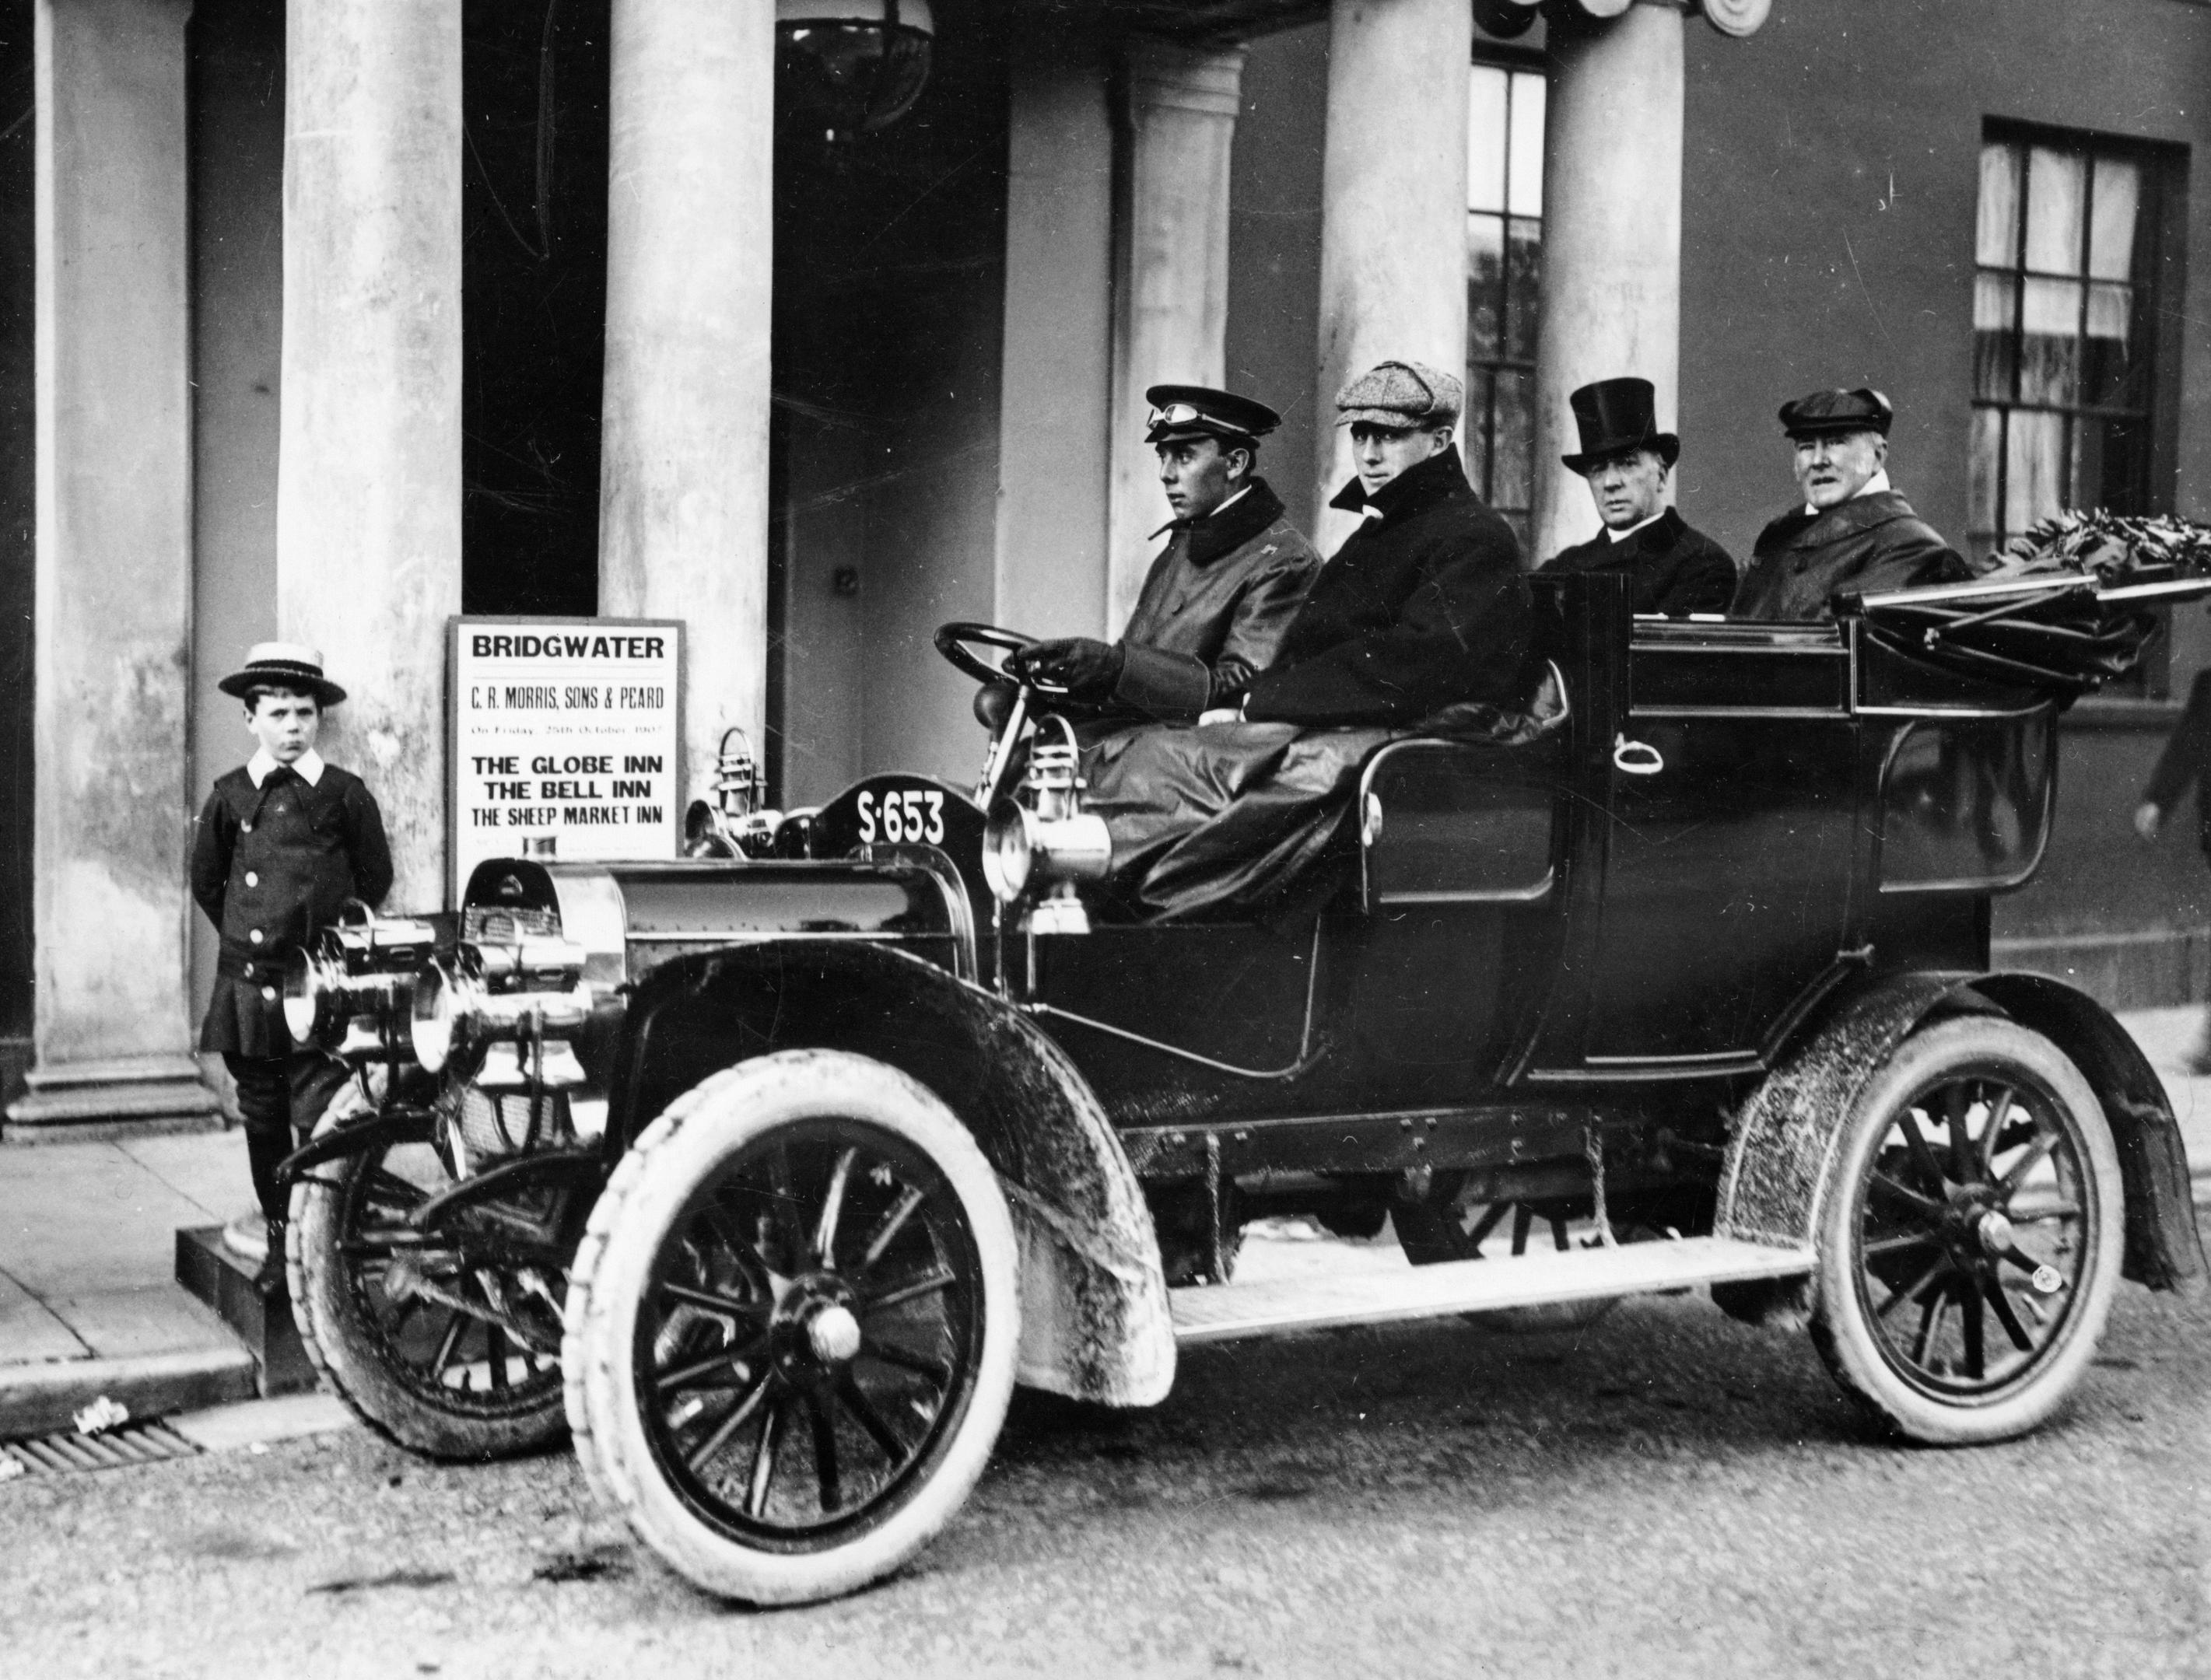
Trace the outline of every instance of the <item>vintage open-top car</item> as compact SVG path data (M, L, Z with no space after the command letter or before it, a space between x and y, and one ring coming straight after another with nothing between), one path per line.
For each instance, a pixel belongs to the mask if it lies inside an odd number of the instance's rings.
M2081 594L2016 581L1869 599L1817 625L1631 619L1617 579L1537 580L1553 703L1546 727L1508 745L1401 732L1365 756L1312 880L1263 916L1120 920L1094 884L1105 862L1052 697L1029 689L997 708L983 788L875 775L813 813L707 823L701 845L731 855L626 866L506 860L477 869L457 918L337 928L293 977L294 1023L356 1058L364 1074L296 1159L288 1280L309 1352L363 1417L415 1449L456 1458L521 1451L570 1431L591 1483L659 1555L704 1587L760 1603L847 1591L898 1566L957 1509L983 1470L1016 1381L1114 1407L1159 1402L1181 1345L1474 1311L1557 1322L1625 1294L1701 1285L1739 1316L1801 1318L1839 1383L1887 1428L1927 1442L1995 1441L2048 1419L2087 1369L2122 1276L2155 1289L2201 1288L2205 1272L2181 1141L2158 1078L2101 1006L2049 977L1989 972L1990 897L2032 876L2050 834L2060 706L2076 691L2036 650L2098 632L2029 607ZM1238 1284L1233 1270L1244 1224L1293 1212L1371 1236L1390 1220L1411 1265L1402 1272ZM1008 633L954 625L939 645L979 680Z

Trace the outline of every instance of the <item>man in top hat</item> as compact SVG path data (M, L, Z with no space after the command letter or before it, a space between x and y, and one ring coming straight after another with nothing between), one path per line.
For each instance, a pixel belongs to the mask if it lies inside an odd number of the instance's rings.
M1069 638L1039 642L1008 659L1009 670L1051 682L1124 716L1185 722L1221 704L1234 704L1256 674L1269 665L1320 563L1317 550L1288 520L1281 500L1255 469L1260 439L1280 426L1280 415L1255 400L1200 386L1164 384L1147 390L1151 409L1145 441L1157 448L1160 478L1173 517L1152 535L1171 534L1167 546L1154 560L1120 641Z
M1323 569L1285 636L1275 665L1251 684L1241 712L1244 719L1322 725L1408 723L1461 699L1515 706L1526 698L1526 659L1533 619L1515 534L1472 490L1453 438L1463 392L1457 378L1413 361L1385 361L1350 382L1337 394L1338 425L1350 429L1356 474L1330 502L1364 518Z
M1580 436L1580 451L1562 456L1564 464L1586 479L1603 528L1595 539L1562 550L1542 568L1550 572L1620 572L1632 579L1633 613L1675 616L1725 613L1737 587L1737 567L1723 547L1688 525L1665 500L1669 476L1680 455L1679 438L1656 429L1654 386L1640 378L1617 378L1584 386L1572 393L1570 402Z
M247 764L219 777L197 823L190 868L192 894L221 934L216 978L199 1040L202 1051L221 1053L235 1082L252 1179L266 1232L226 1233L234 1249L251 1254L264 1234L264 1277L282 1278L286 1206L274 1169L294 1145L294 1129L309 1130L348 1074L343 1061L292 1042L281 1006L285 961L352 899L376 905L392 885L393 869L378 803L359 777L322 759L314 748L322 712L345 699L345 692L325 677L318 650L272 641L254 645L244 667L217 685L244 703L245 725L257 744Z
M1972 569L1891 486L1885 465L1893 410L1881 392L1863 389L1820 390L1783 406L1778 418L1794 448L1795 471L1803 505L1768 524L1755 543L1752 562L1736 592L1731 610L1736 617L1806 621L1832 617L1832 596L1967 579Z

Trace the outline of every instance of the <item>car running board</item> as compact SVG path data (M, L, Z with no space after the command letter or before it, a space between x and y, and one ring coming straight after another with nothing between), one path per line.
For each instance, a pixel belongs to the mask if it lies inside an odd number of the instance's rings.
M1384 1323L1509 1308L1686 1289L1699 1284L1785 1278L1808 1273L1816 1263L1811 1247L1783 1248L1719 1237L1699 1237L1487 1260L1456 1261L1391 1272L1181 1288L1170 1291L1177 1342L1184 1345L1352 1325Z

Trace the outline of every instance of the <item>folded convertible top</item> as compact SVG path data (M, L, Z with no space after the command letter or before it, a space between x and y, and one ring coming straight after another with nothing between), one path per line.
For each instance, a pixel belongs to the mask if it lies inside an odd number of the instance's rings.
M1985 680L2051 689L2068 702L2134 668L2158 621L2151 607L2211 594L2211 527L2170 517L2140 518L2099 512L2060 514L2017 539L1995 569L1970 582L1838 597L1841 613L1863 615L1867 636L1900 656Z

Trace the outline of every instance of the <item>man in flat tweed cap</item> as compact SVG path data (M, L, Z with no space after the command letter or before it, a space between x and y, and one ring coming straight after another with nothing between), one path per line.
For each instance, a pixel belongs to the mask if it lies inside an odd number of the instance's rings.
M1338 425L1349 427L1356 474L1330 505L1363 515L1362 523L1323 568L1285 637L1275 665L1251 684L1240 715L1245 719L1316 725L1408 723L1462 699L1515 706L1526 698L1531 609L1515 535L1470 487L1452 437L1463 395L1457 378L1414 361L1384 361L1345 385L1337 395Z
M1893 408L1877 390L1820 390L1783 406L1778 418L1790 441L1802 505L1770 523L1755 542L1751 565L1739 586L1730 610L1735 617L1809 621L1833 617L1832 596L1967 579L1971 568L1891 486L1886 467Z
M245 764L219 777L196 825L190 873L193 897L221 933L216 977L199 1040L202 1051L221 1053L235 1082L253 1184L265 1229L226 1231L233 1249L262 1259L264 1278L282 1278L286 1204L275 1169L294 1145L294 1131L309 1132L348 1074L346 1063L292 1042L282 1009L282 987L286 960L353 898L374 907L390 889L394 874L379 806L360 777L323 760L314 747L324 710L345 699L345 691L325 677L318 650L274 641L253 646L244 666L217 686L240 700L257 748Z
M1191 721L1210 707L1237 704L1253 676L1269 664L1321 562L1318 552L1289 520L1281 499L1255 470L1260 440L1280 426L1280 415L1263 402L1222 390L1186 384L1161 384L1146 391L1151 408L1145 442L1156 447L1161 482L1173 517L1152 535L1170 535L1167 545L1154 560L1123 635L1116 644L1076 637L1039 642L1008 659L1009 670L1065 686L1075 698L1101 705L1111 717Z

